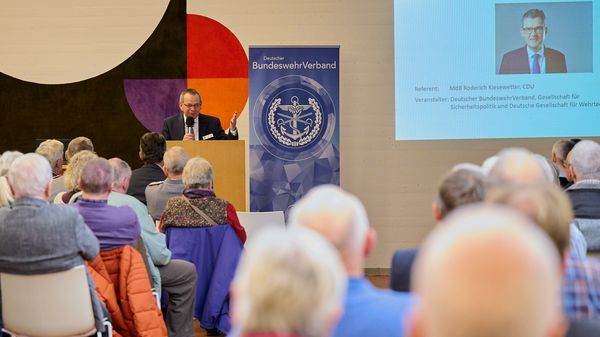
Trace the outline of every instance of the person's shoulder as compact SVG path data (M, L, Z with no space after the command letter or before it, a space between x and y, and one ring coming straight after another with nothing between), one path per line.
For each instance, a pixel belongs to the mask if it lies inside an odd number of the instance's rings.
M213 122L215 121L219 121L219 118L218 118L214 116L200 113L198 116L199 121L209 121Z
M164 184L164 181L154 181L156 182L152 182L147 185L145 191L147 193L157 193Z
M561 52L559 50L547 47L545 47L545 54L551 56L563 58L565 58L565 55Z
M170 123L175 120L178 120L181 115L181 113L177 113L177 114L167 117L164 119L164 123L166 124Z
M523 46L522 47L515 49L509 51L504 54L504 57L508 58L513 57L524 54L524 53L526 54L527 53L526 48L527 47Z
M44 212L47 217L58 218L62 222L66 224L69 223L69 224L78 223L80 219L83 223L83 219L79 211L77 204L47 204L44 208Z

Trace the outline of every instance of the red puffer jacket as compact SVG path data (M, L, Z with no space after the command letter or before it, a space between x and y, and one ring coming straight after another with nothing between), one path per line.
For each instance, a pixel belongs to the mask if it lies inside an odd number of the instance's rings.
M167 331L161 312L152 293L148 276L141 255L130 246L123 246L113 250L103 251L93 260L87 262L89 271L96 285L96 290L99 299L103 301L111 315L114 331L125 337L167 337Z

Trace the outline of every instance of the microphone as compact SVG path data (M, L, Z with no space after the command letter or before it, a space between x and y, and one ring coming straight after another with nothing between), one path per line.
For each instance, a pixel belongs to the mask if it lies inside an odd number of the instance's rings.
M195 123L195 119L192 117L187 117L185 121L186 125L188 129L188 133L192 134L192 135L194 134L193 127Z

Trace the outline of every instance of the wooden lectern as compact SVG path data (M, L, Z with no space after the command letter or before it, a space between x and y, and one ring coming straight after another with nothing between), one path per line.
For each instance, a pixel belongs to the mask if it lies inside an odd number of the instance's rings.
M245 142L242 140L235 140L191 141L185 141L167 141L167 147L180 146L186 150L190 158L199 156L209 161L213 167L214 183L214 189L217 196L226 200L233 204L237 211L246 211L246 192L245 161Z

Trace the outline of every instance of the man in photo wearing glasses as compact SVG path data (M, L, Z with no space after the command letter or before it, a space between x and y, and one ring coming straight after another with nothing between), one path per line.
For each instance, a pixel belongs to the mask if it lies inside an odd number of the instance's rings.
M220 121L217 117L206 115L201 113L202 102L200 93L193 88L189 88L180 93L179 107L182 113L166 118L163 123L162 133L166 140L208 140L219 139L238 140L238 135L236 126L237 118L236 112L231 119L228 133L223 130Z
M545 46L544 41L548 32L548 28L545 24L545 15L543 11L538 9L530 9L523 15L522 20L521 35L524 40L526 45L518 49L510 51L503 55L501 64L499 74L522 74L567 73L566 63L564 54L557 50Z

